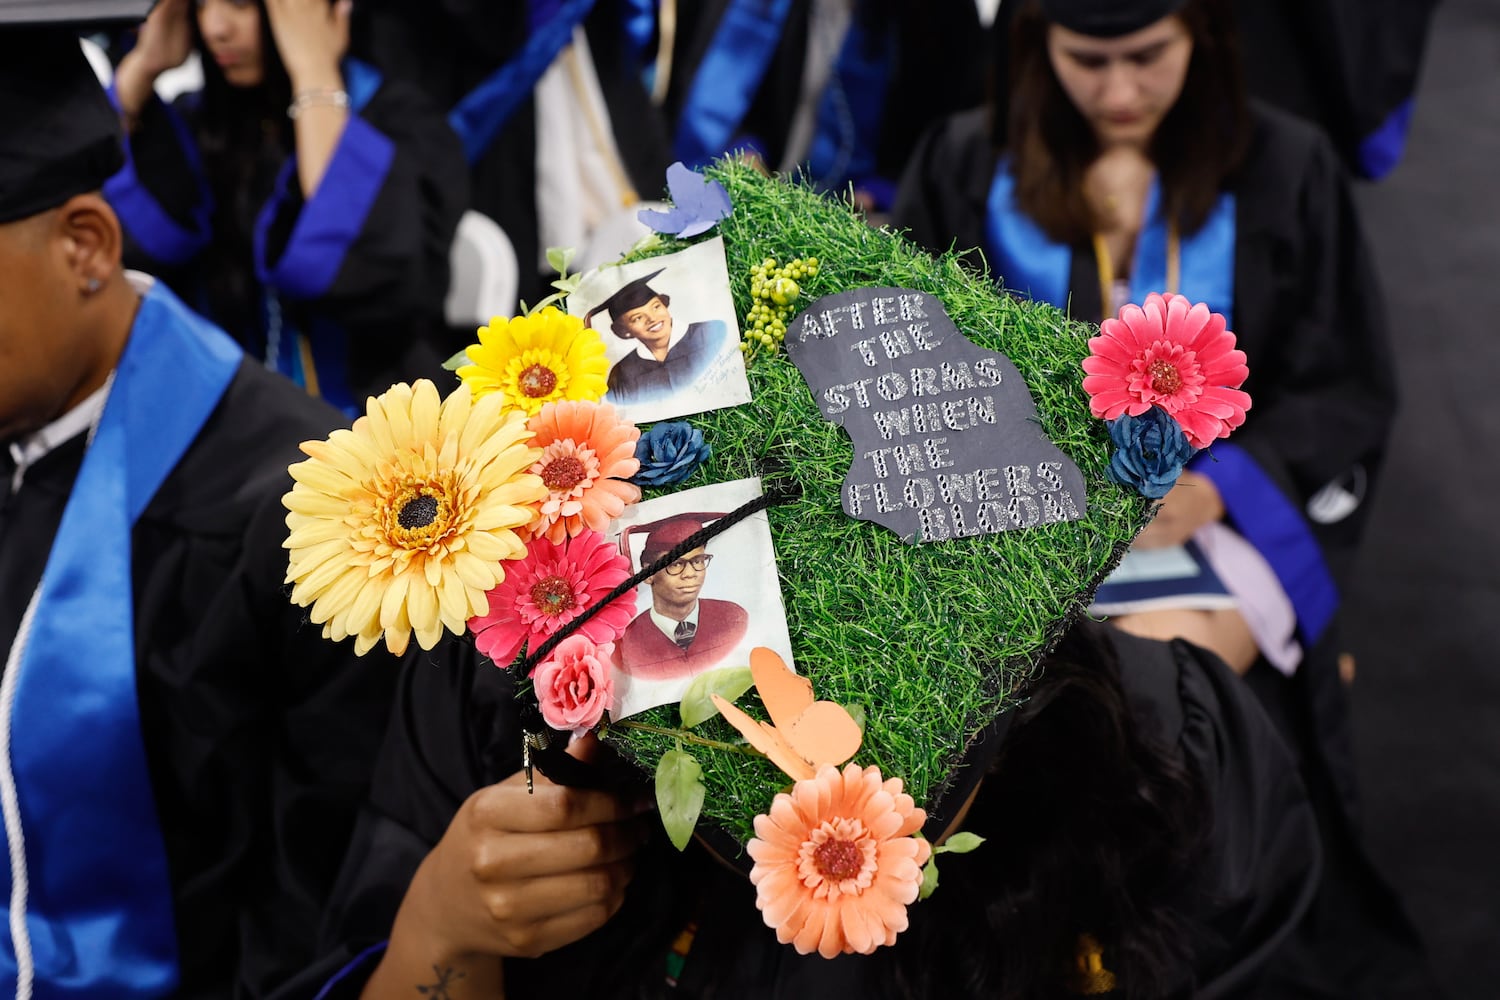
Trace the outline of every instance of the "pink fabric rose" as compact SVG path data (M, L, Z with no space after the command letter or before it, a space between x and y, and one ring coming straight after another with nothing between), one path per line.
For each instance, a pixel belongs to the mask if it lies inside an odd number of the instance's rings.
M584 635L573 635L563 640L535 670L532 676L541 713L547 724L557 730L568 730L578 737L598 725L613 697L613 682L609 660L614 643L596 644Z

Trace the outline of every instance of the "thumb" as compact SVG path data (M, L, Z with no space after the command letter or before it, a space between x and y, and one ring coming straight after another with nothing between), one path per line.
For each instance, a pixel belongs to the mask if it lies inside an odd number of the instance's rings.
M570 740L566 750L569 755L585 763L594 761L597 757L599 750L599 741L596 735L591 731Z
M353 0L338 0L332 6L332 14L337 42L340 55L347 53L350 36L350 23L353 5Z

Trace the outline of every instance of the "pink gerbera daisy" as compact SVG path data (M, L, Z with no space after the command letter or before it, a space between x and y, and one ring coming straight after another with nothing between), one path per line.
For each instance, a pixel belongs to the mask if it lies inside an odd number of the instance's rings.
M801 955L817 951L827 959L842 953L871 954L878 946L891 945L908 924L906 908L918 898L923 867L930 855L930 843L913 837L927 818L897 779L883 780L878 767L863 768L851 762L841 771L825 763L814 777L797 781L790 793L777 794L769 812L754 818L756 836L746 846L755 863L750 876L757 889L757 906L781 943L791 943Z
M1156 405L1177 420L1190 444L1201 449L1242 424L1251 402L1249 395L1239 389L1248 376L1245 353L1235 348L1235 335L1226 329L1225 317L1180 295L1165 297L1153 292L1140 307L1131 303L1122 308L1118 319L1106 319L1100 326L1100 335L1089 341L1091 356L1083 361L1085 391L1090 394L1092 414L1110 421L1126 413L1137 417Z
M542 457L529 470L541 478L549 493L539 506L540 517L531 527L531 532L557 542L586 530L604 532L612 520L640 498L640 488L626 481L640 469L634 450L640 435L635 425L618 420L611 405L578 401L561 401L547 404L527 425L534 435L531 445L542 449Z
M614 545L596 532L585 532L559 545L545 538L532 539L523 558L507 564L503 581L488 592L488 613L468 620L478 650L500 666L510 665L525 644L532 643L532 649L591 608L631 574L629 561ZM617 599L580 627L577 633L599 645L618 639L634 615L632 594Z

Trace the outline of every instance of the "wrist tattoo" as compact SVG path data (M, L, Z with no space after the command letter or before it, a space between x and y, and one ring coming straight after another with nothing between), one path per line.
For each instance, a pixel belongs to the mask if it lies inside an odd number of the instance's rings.
M440 968L434 964L433 971L436 978L435 982L425 985L419 983L416 987L419 994L428 1000L453 1000L451 990L456 982L464 978L465 973L450 966Z

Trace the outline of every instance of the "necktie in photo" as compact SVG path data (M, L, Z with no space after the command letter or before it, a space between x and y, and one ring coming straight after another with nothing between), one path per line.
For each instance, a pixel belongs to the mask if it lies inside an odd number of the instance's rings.
M681 648L686 649L691 643L696 635L697 625L689 621L681 621L674 631L674 641Z

